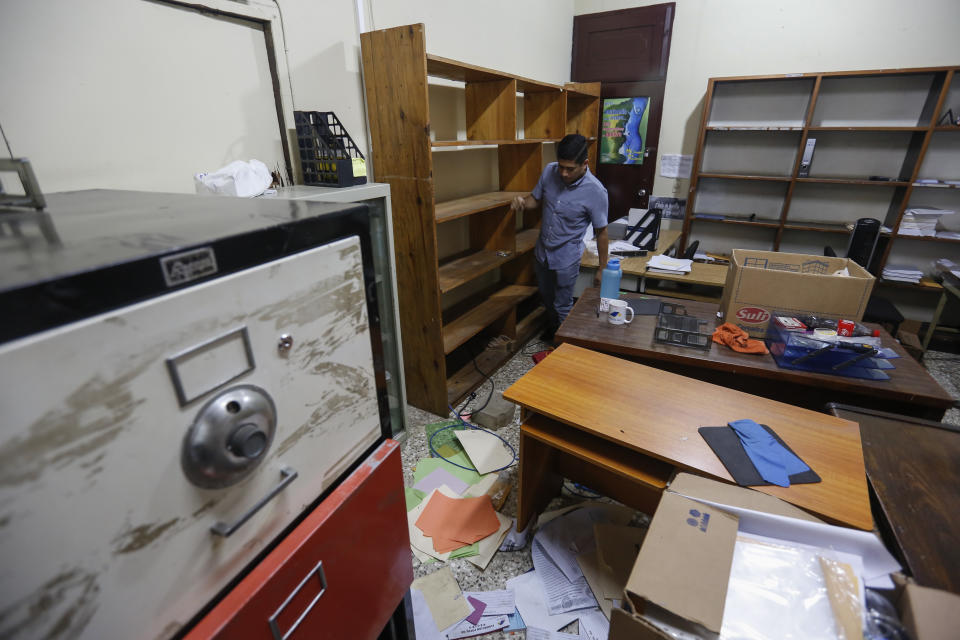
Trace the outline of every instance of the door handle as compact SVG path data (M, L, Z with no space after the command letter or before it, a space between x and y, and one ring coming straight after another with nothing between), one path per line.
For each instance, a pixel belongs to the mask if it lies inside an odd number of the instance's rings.
M316 604L325 592L327 584L321 560L303 579L274 613L270 617L268 621L274 640L287 640ZM286 632L281 634L277 620L279 616L292 600L315 574L319 577L321 588L319 592L304 610L293 624Z

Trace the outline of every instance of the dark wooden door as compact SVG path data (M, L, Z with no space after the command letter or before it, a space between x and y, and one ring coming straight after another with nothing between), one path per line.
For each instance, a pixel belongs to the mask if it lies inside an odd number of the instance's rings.
M610 200L610 220L624 216L631 207L646 208L654 180L665 84L675 3L666 3L650 6L575 16L573 42L571 79L576 82L602 82L601 120L603 118L603 99L643 97L649 98L644 158L641 164L600 164L592 169L608 189Z

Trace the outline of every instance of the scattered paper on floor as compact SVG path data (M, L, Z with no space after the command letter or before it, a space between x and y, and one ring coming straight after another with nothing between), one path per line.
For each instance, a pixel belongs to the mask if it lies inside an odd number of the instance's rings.
M515 592L517 609L522 617L525 624L528 628L532 627L553 630L558 630L571 623L580 616L576 613L565 613L558 615L549 615L544 595L535 570L521 575L513 577L507 581L507 587Z
M446 566L432 573L417 579L412 582L411 588L419 590L423 595L435 623L437 630L442 630L462 620L473 611L473 607L469 605L449 567Z
M498 590L472 592L464 592L468 598L473 597L485 603L486 607L484 615L509 615L514 613L515 609L515 596L513 591L508 589Z
M486 430L470 430L458 431L454 434L460 441L471 461L479 473L484 474L507 467L513 462L514 458L513 454L499 437Z
M415 523L424 535L431 537L435 552L444 553L478 541L496 532L501 525L488 496L473 498L450 497L442 492L433 495Z

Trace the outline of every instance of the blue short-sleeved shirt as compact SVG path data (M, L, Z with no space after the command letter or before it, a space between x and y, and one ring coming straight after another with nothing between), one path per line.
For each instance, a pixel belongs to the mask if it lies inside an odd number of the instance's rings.
M535 249L536 259L551 269L562 269L580 261L583 250L582 239L589 223L599 230L607 226L608 204L607 190L588 169L581 178L569 186L564 183L557 170L557 163L553 162L547 165L531 195L541 204L542 214L541 230Z

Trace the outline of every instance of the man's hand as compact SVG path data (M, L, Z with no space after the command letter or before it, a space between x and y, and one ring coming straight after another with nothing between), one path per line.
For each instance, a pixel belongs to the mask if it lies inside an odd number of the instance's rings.
M525 208L525 196L516 196L511 203L511 209L515 211L522 212Z
M595 272L594 281L593 283L594 287L600 287L602 279L602 266L598 266Z

